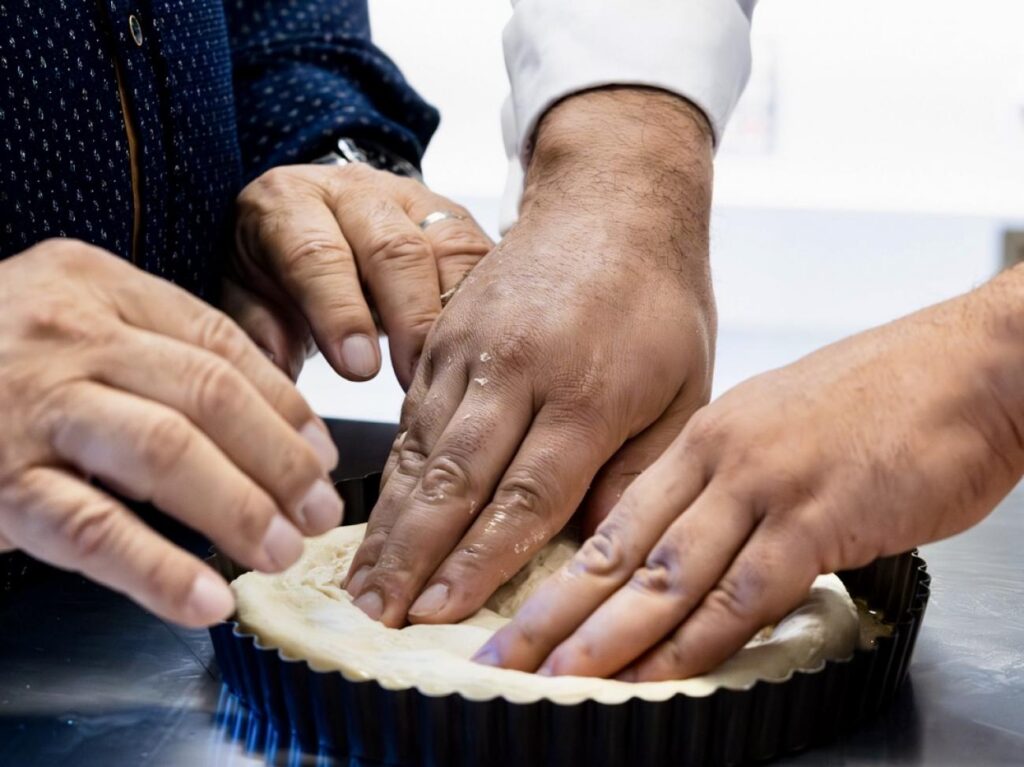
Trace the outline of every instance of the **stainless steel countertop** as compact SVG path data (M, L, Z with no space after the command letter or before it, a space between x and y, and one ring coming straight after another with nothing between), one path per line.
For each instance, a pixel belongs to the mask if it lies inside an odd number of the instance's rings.
M182 630L159 621L126 600L73 575L51 574L0 598L0 765L97 765L239 765L324 763L280 749L221 692L207 632ZM1024 489L1017 489L984 524L959 537L924 548L934 586L908 680L893 707L845 741L774 764L813 765L910 764L945 765L1024 764L1024 570L1019 553L1024 546ZM336 423L344 464L352 474L377 467L386 451L391 431L388 426Z

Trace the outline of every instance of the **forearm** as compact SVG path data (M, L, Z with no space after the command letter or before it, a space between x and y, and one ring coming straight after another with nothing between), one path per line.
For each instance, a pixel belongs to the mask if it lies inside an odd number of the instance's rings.
M713 137L704 113L680 97L656 89L612 87L574 95L549 110L538 127L526 179L522 209L523 223L539 216L565 219L565 227L601 228L609 244L617 250L671 258L676 269L680 257L706 273L712 180Z

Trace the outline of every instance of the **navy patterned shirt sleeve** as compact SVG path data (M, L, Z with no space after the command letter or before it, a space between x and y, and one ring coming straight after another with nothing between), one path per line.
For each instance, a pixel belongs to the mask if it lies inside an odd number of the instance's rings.
M386 147L418 165L423 152L438 123L438 113L409 86L395 65L371 41L366 0L225 0L231 42L238 126L245 175L248 180L274 166L309 161L329 151L338 137L369 139Z

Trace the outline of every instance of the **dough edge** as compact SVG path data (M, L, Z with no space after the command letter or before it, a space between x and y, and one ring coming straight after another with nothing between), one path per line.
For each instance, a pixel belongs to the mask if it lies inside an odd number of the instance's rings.
M350 598L337 585L363 535L365 525L343 526L308 541L302 558L289 569L274 576L250 571L231 583L236 596L238 632L255 634L259 648L276 649L287 660L307 662L315 672L339 672L350 681L374 680L390 691L414 688L429 696L459 695L470 700L484 701L499 697L520 705L545 700L569 706L587 700L617 705L632 698L661 702L679 694L702 698L722 688L745 691L760 681L783 682L797 672L821 671L827 661L848 659L858 644L859 624L857 609L839 578L832 574L817 577L805 602L776 625L769 639L755 639L711 673L683 680L635 683L589 677L549 677L473 664L468 658L506 620L486 607L459 625L388 629L374 622L352 606ZM441 629L452 648L389 652L378 649L386 643L406 641L398 635L411 631L429 634ZM576 547L558 538L538 555L553 570L567 559ZM547 573L540 569L513 578L513 586L529 577L538 582Z

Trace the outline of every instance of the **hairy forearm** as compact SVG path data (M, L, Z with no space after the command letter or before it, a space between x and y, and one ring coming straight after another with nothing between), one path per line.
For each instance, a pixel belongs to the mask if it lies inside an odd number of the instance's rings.
M574 200L606 207L609 201L631 200L640 205L660 202L673 211L706 222L711 196L713 144L711 130L702 112L680 97L655 89L616 87L584 92L554 105L538 126L524 191L524 216L533 202L570 194Z
M614 87L585 92L566 99L548 111L538 127L526 180L520 223L558 229L598 256L624 259L673 272L689 294L698 299L710 316L714 314L708 255L708 233L711 201L713 137L703 113L684 99L656 89Z

